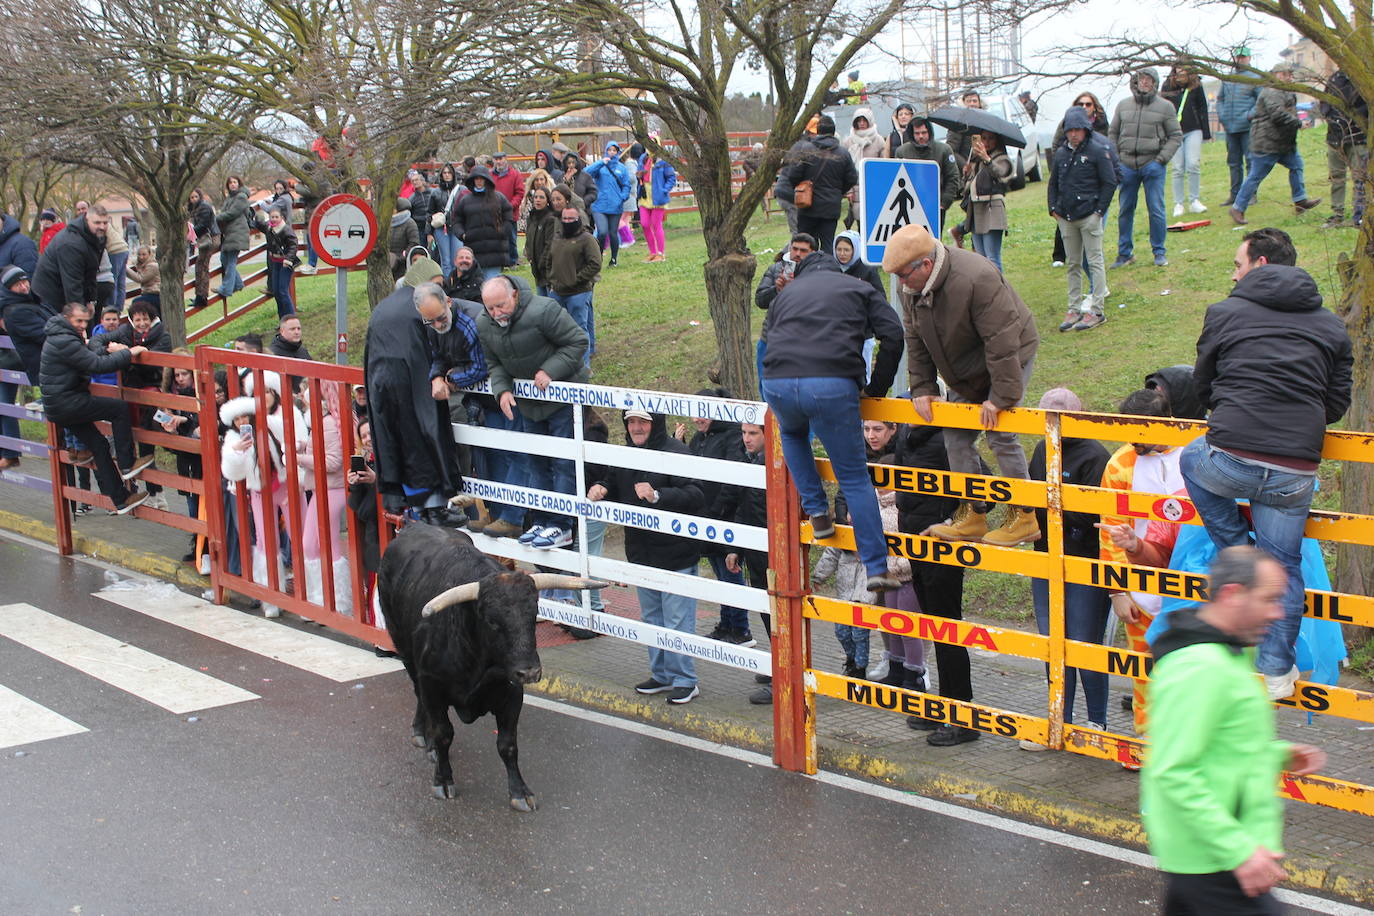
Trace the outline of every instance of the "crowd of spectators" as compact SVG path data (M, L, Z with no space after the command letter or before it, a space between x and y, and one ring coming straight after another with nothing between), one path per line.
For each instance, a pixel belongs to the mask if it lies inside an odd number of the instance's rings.
M377 569L378 503L413 522L460 528L545 551L573 546L580 526L567 513L465 496L463 478L759 526L767 519L761 491L682 475L667 456L632 467L589 468L580 495L573 463L553 447L458 447L450 424L571 439L578 409L584 430L606 430L596 411L539 397L554 383L587 381L596 344L594 293L603 269L614 267L635 212L653 263L667 259L662 218L677 176L653 135L647 145L610 142L593 162L564 147L538 151L526 175L503 152L407 174L387 238L396 288L370 315L361 388L324 384L313 407L292 375L267 372L255 398L252 373L215 377L223 507L234 536L228 563L240 570L239 543L250 543L252 578L285 577L292 529L302 531L307 595L322 602L322 564L348 579L339 522L346 506L357 515L365 572ZM976 445L982 433L1003 477L1044 479L1043 446L1028 460L1016 435L995 430L1000 412L1024 403L1041 338L1028 308L1002 273L1000 252L1014 170L1000 135L954 130L939 142L928 119L902 105L885 137L861 107L841 142L832 119L821 115L783 161L775 186L795 233L760 281L755 304L767 311L758 351L760 381L816 541L828 541L840 522L853 527L855 550L827 546L811 575L845 600L961 618L963 569L890 555L884 532L1047 550L1045 512L1009 504L999 526L988 524L994 502L875 490L865 465L886 463L976 475L991 473ZM1066 482L1192 496L1219 547L1245 542L1249 529L1228 510L1240 495L1251 498L1256 538L1288 572L1285 618L1262 649L1260 668L1276 700L1296 681L1292 647L1301 613L1300 524L1309 504L1290 492L1312 481L1323 426L1340 418L1349 402L1349 348L1282 230L1260 229L1241 241L1232 297L1209 311L1196 368L1164 369L1120 405L1126 415L1212 417L1207 438L1184 450L1141 442L1109 454L1098 442L1065 442ZM134 427L199 439L199 414L132 405L89 392L91 381L196 397L195 375L133 361L143 351L172 352L151 249L111 229L107 210L83 204L66 224L45 213L41 243L27 241L9 215L0 220L0 314L15 345L15 363L41 384L46 415L63 428L73 468L94 478L115 513L171 508L157 483L134 484L154 462L154 446L132 440ZM1064 114L1048 166L1048 204L1068 267L1068 311L1059 331L1092 329L1106 319L1103 229L1112 198L1123 191L1117 268L1130 263L1134 194L1145 187L1155 264L1163 267L1163 168L1174 160L1175 215L1201 211L1197 158L1206 133L1206 102L1193 75L1176 67L1158 93L1155 71L1139 70L1112 120L1088 92ZM328 193L330 172L316 163L307 182L280 181L255 205L241 177L229 176L218 207L197 189L187 203L196 305L207 304L211 255L219 253L222 298L242 290L237 258L262 231L279 322L272 340L244 333L236 349L312 360L291 293L291 275L317 262L308 242L303 263L292 221ZM858 160L891 155L940 163L940 218L961 197L965 214L947 246L927 227L909 224L890 239L881 268L864 261L854 223ZM846 675L922 692L931 689L926 660L933 655L942 696L972 700L968 651L889 633L875 657L866 628L837 626ZM634 408L621 412L626 443L634 449L760 463L763 428L700 416L669 435L666 416ZM624 543L629 561L692 577L704 558L721 582L765 586L766 556L670 533L637 529ZM1148 652L1158 597L1069 585L1064 609L1070 638L1101 643L1111 611L1126 622L1133 647ZM1327 366L1323 378L1295 380L1287 406L1264 402L1236 356L1247 326L1267 327L1292 351L1285 358ZM1067 514L1065 551L1133 563L1150 532L1121 518ZM688 704L700 691L691 657L655 648L641 692ZM670 589L638 588L645 622L695 633L698 601ZM1271 157L1295 170L1294 206L1310 210L1291 151L1271 153L1268 135L1249 152L1250 176L1232 184L1232 215L1242 214ZM900 370L921 425L859 420L859 397L888 395ZM1069 671L1067 720L1081 680L1090 724L1106 728L1105 676ZM724 603L710 638L745 647L756 645L747 612ZM934 427L939 401L977 405L983 430ZM911 717L933 746L971 742L979 731ZM813 463L812 436L821 439L840 487L832 506ZM1237 433L1261 409L1285 418L1287 438ZM1279 122L1287 100L1263 90L1255 99L1256 123ZM1040 401L1045 409L1081 411L1075 393L1057 386ZM1037 626L1048 631L1048 588L1039 579L1032 590ZM1330 148L1356 158L1364 140L1342 126ZM175 452L180 477L204 475L193 451ZM295 465L304 502L293 507L281 478ZM584 525L589 548L599 552L605 525ZM750 702L771 703L771 684L763 676ZM125 277L139 283L139 296L123 311ZM344 425L351 425L358 455L344 455ZM233 494L241 481L249 494L247 519ZM345 589L335 588L335 610L351 613ZM884 273L896 278L896 310L889 304ZM204 505L187 493L187 514L204 517ZM186 559L202 565L204 544L194 544ZM528 263L534 284L507 271ZM5 451L0 467L17 466L18 453ZM96 429L108 421L114 446ZM261 407L267 430L252 429Z

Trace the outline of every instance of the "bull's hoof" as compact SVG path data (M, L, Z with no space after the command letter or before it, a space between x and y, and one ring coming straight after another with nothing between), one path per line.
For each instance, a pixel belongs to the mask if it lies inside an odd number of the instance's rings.
M427 741L425 735L422 733L416 732L409 738L412 745L416 747L423 748L427 746Z
M533 812L537 807L536 798L532 795L522 797L514 797L510 799L510 804L513 809L525 813Z
M430 762L434 763L438 763L438 754L436 750L431 747L427 752Z
M452 799L458 797L458 790L454 784L448 784L446 785L434 785L431 790L434 797L438 799Z

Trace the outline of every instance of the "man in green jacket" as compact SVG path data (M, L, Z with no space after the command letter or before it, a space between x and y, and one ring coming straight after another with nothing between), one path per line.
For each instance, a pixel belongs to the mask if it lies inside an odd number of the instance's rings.
M1326 756L1319 748L1276 741L1273 708L1254 669L1253 650L1272 623L1281 618L1286 575L1279 562L1254 547L1242 546L1221 550L1209 570L1209 603L1195 610L1175 612L1170 628L1152 646L1156 660L1148 689L1150 744L1142 772L1141 807L1151 852L1169 878L1164 912L1183 914L1274 914L1282 910L1269 891L1287 876L1281 867L1282 808L1276 794L1278 776L1285 767L1294 775L1312 774L1325 765Z
M479 338L488 363L491 392L497 405L485 411L487 427L567 438L573 437L573 404L516 396L516 380L531 380L536 391L545 392L554 381L584 382L590 377L584 361L590 339L565 308L547 297L535 295L524 278L500 275L485 281L481 292L484 310L477 323ZM571 461L520 452L492 452L498 456L493 476L503 483L519 483L534 489L573 494L576 475ZM485 534L501 537L518 536L521 543L541 549L572 545L572 518L562 514L538 510L532 511L533 525L521 535L520 521L525 513L519 507L506 506L493 511L492 522L479 528Z

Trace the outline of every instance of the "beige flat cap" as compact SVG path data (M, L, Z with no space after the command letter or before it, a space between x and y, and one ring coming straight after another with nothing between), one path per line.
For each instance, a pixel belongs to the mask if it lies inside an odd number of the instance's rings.
M895 273L922 258L928 256L933 252L936 242L928 229L917 224L908 224L894 233L888 242L882 262L882 269L889 273Z

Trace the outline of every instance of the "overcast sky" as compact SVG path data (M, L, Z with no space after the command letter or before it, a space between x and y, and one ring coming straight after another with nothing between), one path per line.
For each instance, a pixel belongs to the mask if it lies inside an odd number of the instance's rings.
M1089 0L1071 9L1034 19L1023 32L1023 52L1029 66L1049 70L1054 68L1045 62L1048 52L1073 40L1125 35L1144 40L1165 39L1181 44L1197 39L1216 49L1246 43L1252 49L1254 66L1268 68L1279 61L1279 52L1295 39L1291 29L1271 19L1258 17L1246 19L1236 15L1236 7L1221 3L1188 5L1151 0L1124 3L1119 0ZM899 24L892 24L857 62L865 82L893 81L902 75L898 57L904 44ZM1085 80L1071 88L1051 89L1028 82L1021 88L1029 88L1040 98L1042 110L1055 110L1068 106L1075 91L1094 90L1110 109L1126 90L1122 81ZM761 73L738 73L731 86L739 91L768 93L768 79ZM927 56L917 39L916 30L908 26L906 45L908 59L916 60Z

